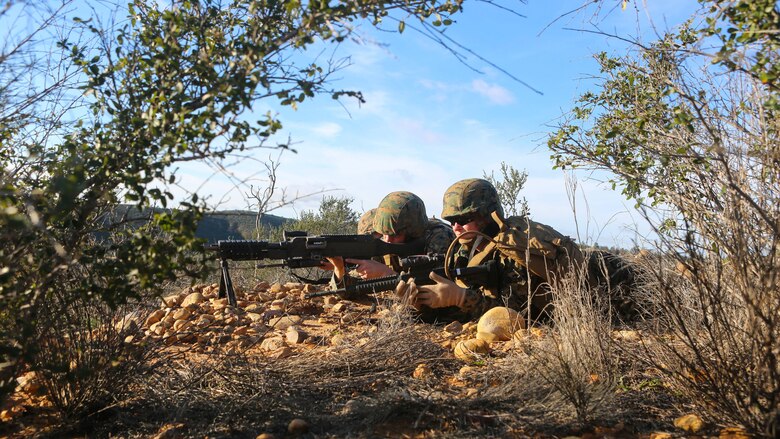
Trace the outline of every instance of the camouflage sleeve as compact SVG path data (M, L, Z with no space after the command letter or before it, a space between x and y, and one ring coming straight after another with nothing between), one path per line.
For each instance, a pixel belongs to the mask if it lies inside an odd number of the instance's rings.
M473 286L466 290L466 296L461 310L469 315L470 319L477 319L492 307L505 306L511 308L523 314L527 314L528 296L532 297L531 312L534 318L546 308L549 297L545 294L546 290L541 287L542 281L532 276L530 285L527 271L522 268L516 267L510 259L498 258L501 264L501 276L500 285Z
M451 226L437 219L430 219L425 233L426 247L425 249L426 253L445 254L452 241L456 238Z
M494 307L505 305L502 300L491 297L485 294L479 289L466 289L466 296L461 310L468 315L470 320L475 320L482 316L485 312Z

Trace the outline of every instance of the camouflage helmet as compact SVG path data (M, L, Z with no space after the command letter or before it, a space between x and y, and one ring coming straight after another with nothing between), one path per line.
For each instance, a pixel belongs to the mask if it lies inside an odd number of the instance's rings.
M484 217L489 217L493 211L497 211L500 216L503 217L503 211L496 188L489 181L482 179L473 178L459 181L448 188L445 193L443 199L443 208L441 217L446 220L455 217L466 215L478 214Z
M414 239L422 237L428 224L428 219L423 201L413 193L404 191L393 192L384 197L377 208L374 218L373 229L377 232L384 235L398 235L405 232L407 239Z
M375 208L367 211L361 216L358 222L357 227L357 234L370 234L374 233L373 223L375 215L377 209Z

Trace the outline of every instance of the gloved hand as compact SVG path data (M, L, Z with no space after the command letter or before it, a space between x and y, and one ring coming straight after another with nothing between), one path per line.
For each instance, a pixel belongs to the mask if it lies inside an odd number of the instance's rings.
M392 276L396 274L390 267L380 262L373 260L351 259L347 257L346 262L357 266L353 269L360 275L361 279L372 279L380 277Z
M333 270L335 278L340 281L346 275L346 271L344 259L341 257L326 257L327 263L322 264L322 268L328 270Z
M402 303L413 306L416 308L415 303L415 298L418 292L418 288L416 285L414 278L410 278L408 282L401 280L396 287L395 292L396 296L400 299Z
M415 306L425 305L431 308L441 308L453 306L462 307L466 296L466 289L462 288L450 280L431 272L429 278L437 283L430 285L426 285L418 287L418 291L414 300Z

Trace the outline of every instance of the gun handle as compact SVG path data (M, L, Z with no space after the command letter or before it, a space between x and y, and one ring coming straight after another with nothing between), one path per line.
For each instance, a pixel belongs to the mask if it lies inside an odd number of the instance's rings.
M227 259L221 259L221 272L219 290L218 297L223 298L227 296L229 304L234 307L238 305L237 304L235 293L229 273Z

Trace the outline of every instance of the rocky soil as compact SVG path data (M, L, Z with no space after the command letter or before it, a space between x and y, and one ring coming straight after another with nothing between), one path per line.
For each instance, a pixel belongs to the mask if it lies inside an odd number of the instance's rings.
M304 295L322 288L311 284L261 282L237 292L237 308L218 296L218 285L195 285L162 299L159 308L132 311L114 324L128 346L156 346L160 353L148 378L140 379L135 395L117 400L114 405L74 427L57 419L33 371L19 376L17 390L0 414L4 424L0 433L10 437L217 437L541 437L639 437L656 439L699 436L746 437L740 429L706 420L690 410L652 369L642 369L627 359L619 363L616 380L594 374L586 378L586 390L608 389L609 394L592 408L590 420L579 419L545 372L534 352L551 339L549 326L527 328L521 316L511 310L496 307L477 322L437 325L415 322L409 311L386 296L348 302L336 296L306 299ZM611 339L626 353L642 344L642 331L635 328L614 329Z

